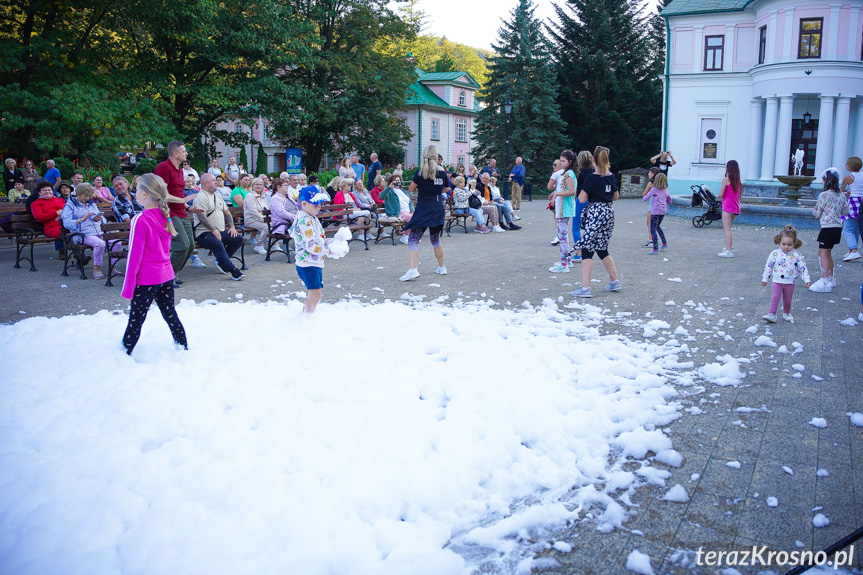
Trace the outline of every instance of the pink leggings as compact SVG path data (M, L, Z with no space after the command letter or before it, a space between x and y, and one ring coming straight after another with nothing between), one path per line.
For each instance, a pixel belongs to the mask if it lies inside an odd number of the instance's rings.
M791 302L795 284L785 284L774 282L772 283L771 300L769 310L770 314L775 314L778 308L778 304L781 296L783 302L783 310L785 314L790 313L791 309Z
M104 253L106 248L106 244L102 237L97 235L91 235L84 238L83 243L93 248L93 262L95 267L101 267ZM122 250L122 246L121 242L114 242L113 245L112 251L118 251ZM113 259L116 263L116 258Z

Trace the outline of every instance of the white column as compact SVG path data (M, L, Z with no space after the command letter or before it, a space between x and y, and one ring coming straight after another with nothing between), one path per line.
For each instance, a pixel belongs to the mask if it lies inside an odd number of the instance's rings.
M820 95L821 102L819 114L819 123L818 136L816 146L816 156L815 171L816 177L820 177L821 172L831 166L833 141L833 123L834 117L833 113L835 96L831 95Z
M746 180L758 180L760 175L763 134L762 128L764 111L762 98L752 98L751 103L749 149L749 154Z
M782 95L780 98L780 105L778 117L778 122L776 146L776 154L774 168L774 174L779 175L788 175L790 170L792 120L793 116L793 109L794 95Z
M726 29L725 46L725 60L723 63L723 71L733 72L735 45L735 25L727 25Z
M832 164L839 169L841 173L845 173L845 161L848 156L848 146L850 107L851 96L840 95L837 101L835 125L832 156L833 158Z
M694 46L695 50L695 54L692 73L700 73L703 67L704 55L703 27L695 27L695 41Z
M767 51L765 63L770 64L774 63L776 55L775 54L775 48L777 33L777 12L771 13L769 24L767 28Z
M853 154L859 157L863 157L863 98L857 102L857 109L856 128L854 145L853 150Z
M793 10L785 10L785 30L783 42L784 42L783 53L781 60L783 62L787 62L791 61L797 57L797 52L793 44L793 27L794 15Z
M856 45L857 39L856 31L858 28L859 16L860 10L852 8L849 20L849 29L847 51L847 55L846 59L849 61L855 61L861 55L857 53Z
M777 135L778 111L779 99L775 96L770 96L766 98L766 113L765 120L764 137L762 149L761 175L760 180L772 181L774 176L773 171L775 162Z
M837 57L838 45L839 27L840 5L836 4L831 7L830 17L829 34L827 38L827 49L826 60L835 60ZM856 30L852 32L849 30L850 35L856 36Z

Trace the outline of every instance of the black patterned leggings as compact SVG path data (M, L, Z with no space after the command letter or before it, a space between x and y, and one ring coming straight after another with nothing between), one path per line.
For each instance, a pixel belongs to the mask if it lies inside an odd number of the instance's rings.
M185 331L176 312L174 305L174 290L172 280L161 284L144 286L140 285L136 286L131 304L131 309L128 324L123 339L123 344L127 351L127 354L131 354L140 336L142 326L145 320L151 303L155 300L164 319L168 325L175 343L187 349L187 343Z

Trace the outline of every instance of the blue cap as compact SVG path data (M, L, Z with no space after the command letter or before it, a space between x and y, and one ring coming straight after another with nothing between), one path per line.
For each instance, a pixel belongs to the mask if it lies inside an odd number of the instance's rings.
M300 190L298 198L300 202L306 202L317 205L330 201L330 197L325 193L320 191L319 187L313 186L306 186Z

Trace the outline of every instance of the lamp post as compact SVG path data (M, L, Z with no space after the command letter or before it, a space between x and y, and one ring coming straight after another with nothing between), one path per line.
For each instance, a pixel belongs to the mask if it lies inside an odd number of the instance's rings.
M509 128L510 116L512 109L512 103L508 98L504 104L504 109L506 116L506 125L505 148L505 171L509 169ZM505 189L505 199L509 199L511 186L507 178L507 185Z

